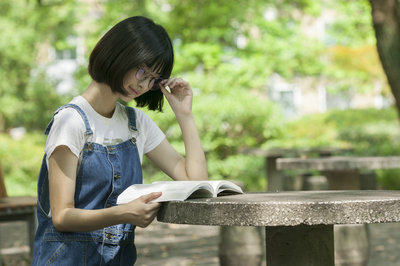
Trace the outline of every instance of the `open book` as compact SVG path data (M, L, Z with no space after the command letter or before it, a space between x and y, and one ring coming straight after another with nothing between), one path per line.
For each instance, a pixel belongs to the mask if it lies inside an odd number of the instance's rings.
M203 181L164 181L154 182L151 184L135 184L130 186L119 195L117 199L117 204L122 204L127 203L144 195L154 192L162 192L162 195L152 202L179 201L183 201L189 198L210 198L224 195L239 194L243 193L242 189L232 182L225 180L220 180L216 181L212 180L205 180Z

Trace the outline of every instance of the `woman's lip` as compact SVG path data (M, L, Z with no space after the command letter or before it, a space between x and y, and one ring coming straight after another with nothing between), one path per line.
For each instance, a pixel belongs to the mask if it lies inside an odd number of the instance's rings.
M129 89L136 95L140 94L134 89L130 86L129 85Z

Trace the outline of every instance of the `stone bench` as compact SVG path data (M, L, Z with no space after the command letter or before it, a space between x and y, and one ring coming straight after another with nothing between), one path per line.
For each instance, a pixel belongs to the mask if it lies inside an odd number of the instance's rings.
M329 157L338 154L346 154L353 149L349 148L321 147L319 148L286 148L264 149L256 148L244 149L240 151L242 154L265 157L265 167L268 187L268 191L280 191L285 190L284 179L281 169L277 169L277 162L280 158L293 157L308 158L313 156L322 157Z
M322 171L324 175L326 175L329 180L329 185L330 189L340 190L341 189L360 189L361 185L360 174L361 169L369 170L382 169L389 169L400 168L400 156L363 157L345 156L332 156L334 157L318 158L280 158L276 160L276 166L278 170L315 170Z
M1 167L0 168L0 222L21 221L27 221L27 228L30 250L31 256L33 251L33 246L35 231L37 227L36 209L37 201L37 197L23 196L8 196ZM0 259L0 265L1 263L1 257Z
M212 225L253 226L265 226L266 240L266 260L268 266L282 266L286 265L331 266L335 265L333 227L338 224L364 224L377 223L400 222L400 191L364 191L299 191L285 192L255 193L207 199L194 199L181 202L176 201L164 203L159 211L157 219L161 222L184 224Z

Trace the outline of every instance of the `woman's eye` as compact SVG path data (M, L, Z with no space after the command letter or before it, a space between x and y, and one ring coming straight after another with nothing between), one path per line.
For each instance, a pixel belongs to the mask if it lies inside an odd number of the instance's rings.
M144 69L140 68L139 68L136 74L136 78L140 79L145 73Z

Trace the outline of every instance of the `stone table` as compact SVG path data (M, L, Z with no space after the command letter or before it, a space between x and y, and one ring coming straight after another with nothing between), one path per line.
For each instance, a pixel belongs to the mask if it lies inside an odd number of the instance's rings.
M239 151L243 154L265 157L265 165L266 173L268 181L268 191L280 191L284 190L284 184L282 172L277 167L277 159L285 157L291 157L295 156L303 158L304 157L310 157L311 155L315 155L321 157L327 157L331 156L335 154L342 154L350 152L353 149L348 148L322 147L317 148L284 148L266 149L254 148L246 149Z
M366 169L368 170L379 169L400 168L400 156L365 157L341 156L331 156L333 157L319 158L280 158L276 160L277 169L282 170L320 170L326 175L329 180L330 189L340 190L341 189L360 189L360 182L359 169Z
M334 156L322 158L280 158L276 160L278 170L319 170L329 180L329 189L334 190L345 190L372 189L376 188L374 175L372 178L366 179L369 175L364 176L364 180L360 176L360 170L364 169L368 170L390 168L400 168L400 156L365 157L343 156ZM357 255L359 263L354 265L364 265L368 257L369 247L369 238L368 231L365 225L354 226L346 225L335 226L335 250L337 261L343 261L343 266L349 261ZM352 240L345 237L349 234L355 235Z
M252 193L207 199L193 199L181 202L175 201L163 203L157 217L158 221L170 223L185 224L210 225L259 226L265 227L266 235L266 258L268 266L282 266L286 265L331 266L335 265L333 228L334 224L362 224L377 223L400 222L400 191L304 191L257 193Z

